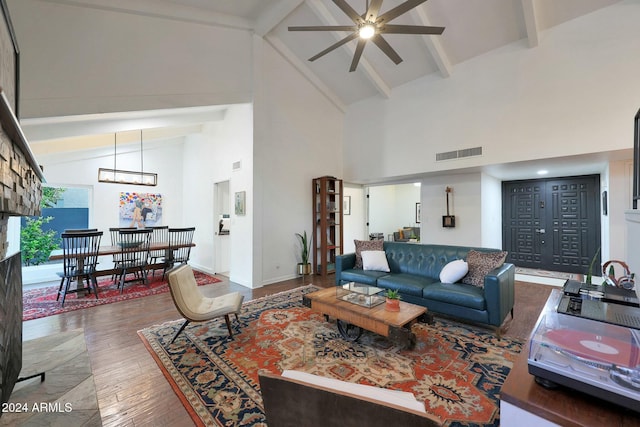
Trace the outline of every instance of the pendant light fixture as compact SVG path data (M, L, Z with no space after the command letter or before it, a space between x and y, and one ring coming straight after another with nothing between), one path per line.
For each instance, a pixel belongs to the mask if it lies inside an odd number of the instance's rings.
M117 151L117 133L114 133L114 165L113 169L103 168L98 168L98 181L104 183L127 184L132 185L157 186L157 173L144 172L143 153L143 143L142 130L140 130L140 160L141 166L139 172L135 171L118 170L116 165Z

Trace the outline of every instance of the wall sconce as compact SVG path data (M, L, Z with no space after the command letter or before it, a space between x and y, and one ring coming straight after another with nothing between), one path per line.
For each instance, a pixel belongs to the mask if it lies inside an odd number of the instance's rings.
M140 130L140 145L141 171L134 171L118 170L116 166L116 160L117 154L116 150L117 138L117 134L114 132L114 165L113 169L105 168L98 168L98 181L104 183L127 184L133 185L156 186L157 184L157 173L144 172L143 163L143 145L142 130Z

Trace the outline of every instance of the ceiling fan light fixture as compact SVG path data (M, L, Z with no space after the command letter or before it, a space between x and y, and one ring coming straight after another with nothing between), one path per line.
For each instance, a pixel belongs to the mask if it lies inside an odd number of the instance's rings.
M363 39L369 39L375 35L376 28L374 24L369 22L362 25L359 29L359 37Z
M365 0L366 9L365 13L359 13L351 7L347 0L332 0L334 4L351 19L354 25L295 26L289 27L289 31L322 31L349 32L349 34L319 53L311 57L309 61L314 61L353 40L359 39L353 55L353 59L349 71L355 71L361 58L367 41L371 40L395 65L402 63L402 59L385 39L384 34L441 35L445 28L420 25L394 25L389 23L393 20L426 2L428 0L395 0L403 2L380 15L383 0Z

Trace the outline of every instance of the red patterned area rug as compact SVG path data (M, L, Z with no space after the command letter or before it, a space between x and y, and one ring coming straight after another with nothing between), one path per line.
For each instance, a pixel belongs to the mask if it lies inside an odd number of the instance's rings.
M424 403L427 411L439 417L445 426L499 426L499 392L517 355L522 349L522 342L507 338L498 339L488 331L436 318L432 325L416 324L413 329L417 336L417 344L413 350L400 349L381 336L365 332L357 343L342 340L334 322L328 322L321 316L302 305L302 295L318 289L310 285L244 303L238 322L233 321L234 339L229 338L224 320L218 319L209 322L189 325L173 344L168 344L183 321L179 320L143 329L138 333L197 425L218 426L243 425L266 425L257 373L261 370L279 373L286 369L293 369L347 381L411 392Z
M92 294L78 297L76 293L68 294L63 308L60 301L56 301L58 286L52 286L23 291L23 321L30 320L54 315L76 310L158 294L169 292L168 282L161 275L149 276L149 283L145 285L140 282L126 283L122 295L114 281L109 278L98 279L98 299ZM220 282L218 278L194 270L194 273L199 286Z

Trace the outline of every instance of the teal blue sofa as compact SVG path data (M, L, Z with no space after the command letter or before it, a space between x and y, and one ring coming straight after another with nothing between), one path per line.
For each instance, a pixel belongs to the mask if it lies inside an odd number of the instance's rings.
M441 283L439 278L441 269L448 263L457 259L466 259L467 253L473 249L480 252L496 252L500 249L392 242L384 241L383 246L389 266L390 272L372 271L354 268L356 260L356 253L340 255L336 257L336 286L351 282L359 282L385 289L398 290L403 301L427 307L430 313L439 313L468 321L480 323L499 328L510 313L513 318L515 276L515 266L509 263L505 263L491 271L484 277L484 288L461 283Z

